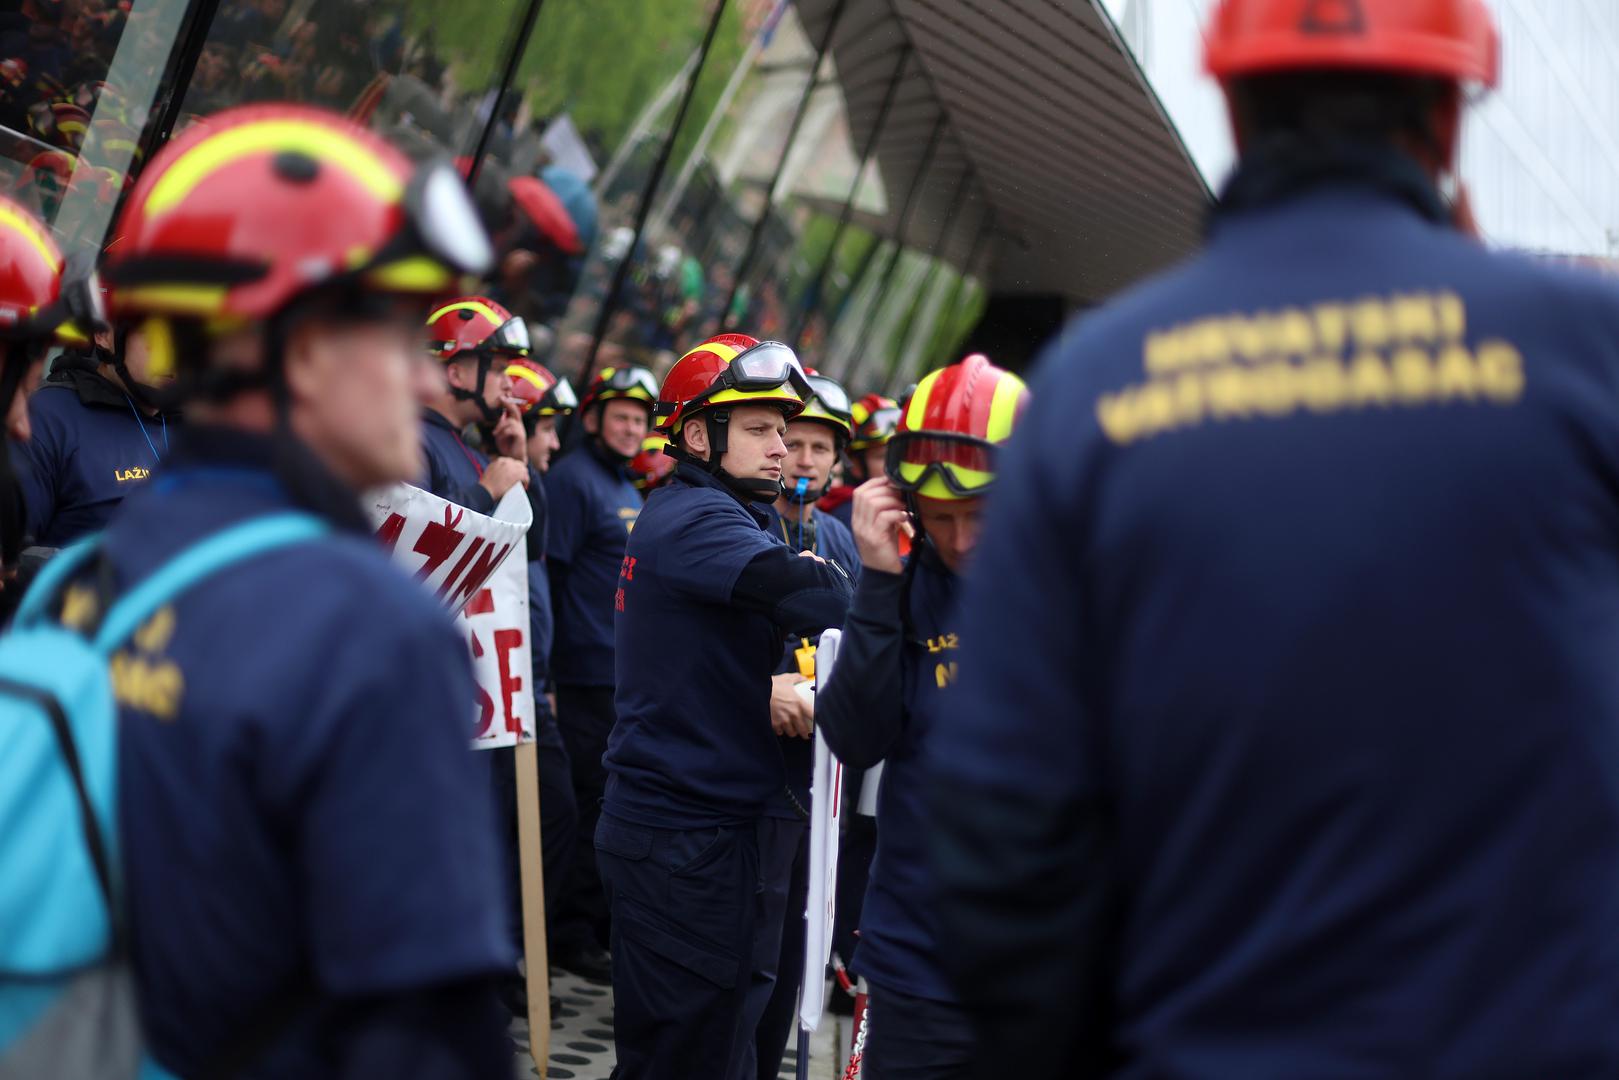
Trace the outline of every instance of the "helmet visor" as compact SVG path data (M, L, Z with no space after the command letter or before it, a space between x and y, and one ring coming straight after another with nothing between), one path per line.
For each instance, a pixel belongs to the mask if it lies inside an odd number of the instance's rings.
M459 273L482 275L492 267L494 260L493 248L463 181L448 161L442 159L425 164L413 178L406 194L405 208L411 224L427 252Z
M540 402L540 412L546 414L571 412L578 407L578 399L570 383L566 377L559 376L556 383Z
M816 375L806 377L813 394L824 410L846 420L851 416L851 405L846 391L841 385L828 377Z
M502 324L480 344L478 348L520 356L527 356L531 347L527 326L522 319L513 317Z
M628 367L614 370L611 375L598 382L596 396L601 397L630 393L638 389L644 392L648 400L656 401L658 394L658 388L650 372L641 367Z
M999 448L994 444L973 436L937 433L902 433L894 436L887 445L885 462L888 479L901 490L910 493L919 493L933 479L939 480L950 493L959 497L968 497L985 493L994 481Z

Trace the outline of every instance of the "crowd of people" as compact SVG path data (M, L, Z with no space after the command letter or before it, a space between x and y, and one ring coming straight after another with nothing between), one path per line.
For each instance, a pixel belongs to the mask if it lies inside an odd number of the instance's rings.
M766 334L666 335L667 372L611 361L575 390L536 339L532 310L574 292L546 275L583 251L544 192L502 177L510 214L491 216L451 161L413 156L351 120L306 104L232 107L184 130L138 174L96 275L67 259L28 207L0 200L1 556L16 627L0 643L0 699L54 715L67 746L99 699L116 712L116 798L89 793L44 828L98 869L110 956L131 970L147 1076L506 1077L521 998L512 755L468 749L474 687L467 644L435 599L388 561L359 505L363 491L408 482L477 514L522 490L533 514L526 549L549 949L556 966L612 985L618 1078L774 1078L793 1027L802 970L814 736L847 766L850 805L882 766L875 825L848 814L834 950L870 987L865 1077L1605 1077L1619 1070L1619 763L1614 409L1619 303L1608 284L1486 252L1452 186L1465 87L1497 80L1499 41L1478 0L1223 1L1208 32L1207 66L1225 88L1240 157L1196 259L1093 313L1051 346L1033 385L977 353L927 373L902 401L852 394ZM64 699L8 659L7 644L47 623L106 647L108 692ZM63 1025L30 1040L0 1025L0 1059L65 1060ZM705 311L703 275L674 262L686 319ZM836 675L816 686L819 637L841 629ZM0 768L0 821L19 795L20 781ZM0 941L0 1019L16 954ZM94 0L83 0L72 33L93 32Z

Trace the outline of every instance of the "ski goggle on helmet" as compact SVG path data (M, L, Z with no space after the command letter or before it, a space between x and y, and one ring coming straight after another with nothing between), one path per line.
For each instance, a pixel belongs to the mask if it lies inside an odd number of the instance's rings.
M904 493L942 500L959 500L986 495L995 481L999 451L1010 436L1028 401L1027 387L1017 375L993 365L985 356L975 354L954 365L935 371L924 377L907 404L897 432L886 446L885 471L890 481Z
M814 396L814 390L794 351L788 345L772 341L762 341L745 348L719 367L706 387L688 397L684 396L658 402L654 414L672 422L681 415L692 415L711 402L717 405L741 396L770 393L786 386L796 398L797 407L790 411L795 415L801 411L804 403ZM666 380L665 393L669 391L672 380Z

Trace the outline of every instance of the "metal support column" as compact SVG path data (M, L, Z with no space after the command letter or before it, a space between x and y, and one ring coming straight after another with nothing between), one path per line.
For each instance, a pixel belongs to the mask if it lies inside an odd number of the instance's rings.
M667 136L651 171L637 209L632 240L627 251L616 267L607 292L602 299L593 328L590 349L578 375L578 385L583 392L593 375L600 347L623 290L624 284L639 247L651 212L653 199L672 155L673 147L695 94L695 90L726 7L727 0L716 0L712 16L699 49L698 55Z

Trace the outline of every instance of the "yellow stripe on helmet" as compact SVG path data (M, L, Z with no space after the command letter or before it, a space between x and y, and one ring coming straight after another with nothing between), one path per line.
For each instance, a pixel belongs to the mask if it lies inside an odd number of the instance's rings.
M226 300L227 286L177 284L133 286L118 290L118 303L154 310L161 310L174 314L211 315L222 309Z
M431 257L419 255L405 258L376 267L363 275L366 283L384 292L403 293L439 293L449 288L456 280L456 274L443 263Z
M927 401L933 388L945 369L938 369L925 376L918 385L908 404L905 419L905 425L908 430L920 430L926 411Z
M1008 371L1001 375L994 392L988 418L986 437L989 442L998 444L1003 443L1011 436L1018 412L1018 406L1027 390L1022 379Z
M508 376L521 378L531 384L543 394L549 392L551 385L546 382L541 374L528 366L518 364L507 367L504 373Z
M344 132L303 120L264 120L230 128L200 141L174 161L155 183L145 203L146 214L158 215L178 204L208 175L250 154L300 152L345 170L382 202L395 203L403 198L404 182L375 154Z
M507 321L487 305L475 300L464 300L450 303L433 311L428 317L427 322L431 324L446 315L463 310L469 310L487 319L497 328Z
M0 226L5 226L20 235L29 243L52 270L59 273L63 265L63 261L49 240L32 220L16 212L7 206L0 204Z

